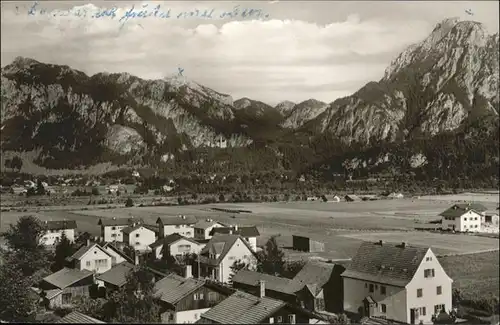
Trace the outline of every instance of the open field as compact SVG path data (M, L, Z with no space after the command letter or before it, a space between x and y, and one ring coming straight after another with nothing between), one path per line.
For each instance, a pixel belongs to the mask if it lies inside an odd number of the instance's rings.
M449 195L437 195L421 196L420 199L425 200L432 200L456 202L458 201L467 202L472 202L489 203L496 204L495 209L498 205L500 200L498 191L487 191L489 192L475 193L464 193Z
M478 296L484 297L493 296L498 296L500 288L499 261L500 257L498 252L488 252L486 253L473 254L454 256L439 257L439 260L450 277L454 279L453 287L460 289L465 299L477 299Z

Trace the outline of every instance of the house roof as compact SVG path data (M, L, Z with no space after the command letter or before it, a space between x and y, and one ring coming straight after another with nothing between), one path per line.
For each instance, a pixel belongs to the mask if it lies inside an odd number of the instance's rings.
M140 218L118 218L112 217L114 218L101 218L98 223L98 225L107 226L116 226L131 225L134 223L143 223L143 220Z
M102 246L105 250L108 248L109 248L126 260L131 263L133 263L134 262L132 258L128 256L119 249L111 242L107 242Z
M43 225L46 230L54 230L71 229L75 229L77 228L77 224L75 220L59 220L57 221L45 221L44 220Z
M265 319L269 317L282 307L286 306L285 302L267 297L262 298L246 293L238 291L227 298L201 315L202 318L221 324L257 324L262 323Z
M63 292L63 290L59 289L52 289L50 290L46 290L44 291L46 300L47 299L50 300L57 296Z
M267 289L279 292L283 292L283 289L289 286L292 280L287 278L279 277L275 276L254 271L246 270L240 270L233 276L231 281L234 283L239 283L248 285L253 286L258 286L261 280L265 281L265 285L266 289Z
M219 227L212 229L210 233L211 235L220 234L229 234L231 233L235 235L239 235L245 237L255 237L260 236L260 234L256 226L242 227L237 227L237 230L235 226L231 227Z
M199 220L194 226L194 228L203 229L209 229L207 228L214 226L212 225L218 224L222 226L226 226L226 225L222 223L215 220L209 219L205 220Z
M142 224L139 224L135 226L129 226L120 230L125 234L130 234L135 231L141 229L139 228L143 228L149 231L154 232L156 231Z
M204 285L205 281L197 279L191 278L184 278L179 276L175 274L169 274L169 275L157 282L155 284L156 293L162 301L166 302L170 304L175 305L179 301L191 293Z
M197 245L199 245L200 244L196 241L190 238L185 237L177 233L175 233L159 239L153 243L148 246L152 248L152 249L164 245L170 245L182 239L189 241Z
M343 277L352 278L404 287L410 282L422 260L429 248L409 246L408 245L402 246L386 243L382 243L366 242L362 243L347 269L342 274Z
M200 255L212 252L216 254L220 254L218 258L214 259L208 258L203 258L203 256L200 256L200 261L209 264L214 265L218 265L224 258L239 238L252 254L254 254L253 250L245 239L238 235L218 235L213 237L212 237L205 247L201 250Z
M355 201L359 201L361 200L357 195L349 194L345 196L345 198L351 200Z
M159 231L159 227L157 225L143 224L144 227L155 232L156 233L160 232Z
M57 321L55 322L58 323L106 323L104 322L89 316L81 313L77 311L73 311Z
M156 223L158 224L161 222L165 225L177 225L194 224L198 221L197 220L194 216L162 216L157 219Z
M105 253L109 256L112 257L108 252L99 245L98 244L94 244L87 246L88 245L84 245L77 250L73 255L66 259L70 261L75 259L79 260L91 250L95 247L96 247Z
M308 261L304 266L291 281L287 290L290 292L296 292L301 289L305 286L307 286L312 295L316 296L321 290L329 281L335 268L342 267L339 265L334 264L315 261Z
M472 203L468 204L467 203L463 204L456 204L446 210L440 214L440 216L447 217L451 217L456 218L461 216L471 210L479 214L486 211L488 209L487 208L480 204L476 203Z
M53 285L60 289L63 289L89 276L93 275L92 271L84 270L71 269L66 267L44 278L43 281L44 281Z
M131 263L125 261L114 266L109 270L97 276L96 279L119 287L123 286L127 282L126 278L130 271L134 269L135 266Z

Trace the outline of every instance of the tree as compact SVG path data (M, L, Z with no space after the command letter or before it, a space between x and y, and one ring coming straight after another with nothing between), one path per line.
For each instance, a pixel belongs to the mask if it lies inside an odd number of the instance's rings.
M12 160L10 159L6 159L4 162L4 167L10 169L12 168L13 170L12 164Z
M42 182L40 179L37 181L36 194L39 195L45 195L46 193L45 187L44 187Z
M103 307L104 319L109 322L138 323L156 323L160 322L160 307L155 293L154 282L154 277L143 265L132 270L126 277L127 281L123 288L111 294L111 296Z
M249 266L244 262L238 259L230 267L231 272L229 278L229 282L232 283L232 280L233 276L241 270L246 269L248 269Z
M91 194L94 196L96 196L100 195L99 189L97 187L93 187L91 191Z
M11 161L11 168L13 169L17 169L19 172L22 168L23 162L21 158L17 156L14 156Z
M78 296L73 299L74 310L95 318L98 319L105 319L104 310L105 300L100 298L96 299L91 298L86 296Z
M323 202L327 202L328 200L326 196L324 195L322 195L321 198L323 201Z
M57 244L55 248L55 253L54 262L51 268L52 271L55 272L61 269L65 266L66 260L67 257L71 256L74 252L74 246L69 240L66 236L65 232L63 232L61 238Z
M10 322L34 322L37 306L37 296L31 289L31 287L34 283L33 278L24 276L21 269L14 265L15 260L7 258L7 262L0 266L0 307L0 319Z
M221 193L219 196L218 200L220 201L218 202L225 202L225 198L224 194Z
M284 260L284 253L279 247L276 240L276 236L272 236L268 241L265 246L263 250L258 253L258 261L257 268L259 272L261 272L273 275L283 275L285 261Z
M133 201L130 197L128 198L127 199L125 205L125 207L133 207L134 205Z
M38 218L31 216L22 216L15 225L10 225L10 229L1 235L5 238L10 249L6 254L10 256L16 262L15 265L19 267L25 276L32 276L36 271L41 270L48 264L49 254L41 243L41 239L45 232L45 230Z

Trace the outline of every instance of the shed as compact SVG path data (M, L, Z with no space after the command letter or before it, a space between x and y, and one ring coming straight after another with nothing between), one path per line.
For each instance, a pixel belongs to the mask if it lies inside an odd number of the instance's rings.
M495 225L499 225L499 216L497 212L493 211L486 211L484 215L483 217L482 215L482 222L486 223L490 223Z
M323 252L325 248L325 246L323 242L316 241L308 237L301 236L297 235L293 235L293 249L295 250L314 253L315 252Z

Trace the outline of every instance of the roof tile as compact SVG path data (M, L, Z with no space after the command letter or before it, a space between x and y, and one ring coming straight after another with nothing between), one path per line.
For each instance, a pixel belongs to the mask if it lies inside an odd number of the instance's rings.
M97 276L96 279L109 283L118 287L122 286L126 283L127 279L127 274L134 269L134 265L130 263L125 261L112 267L111 269Z

